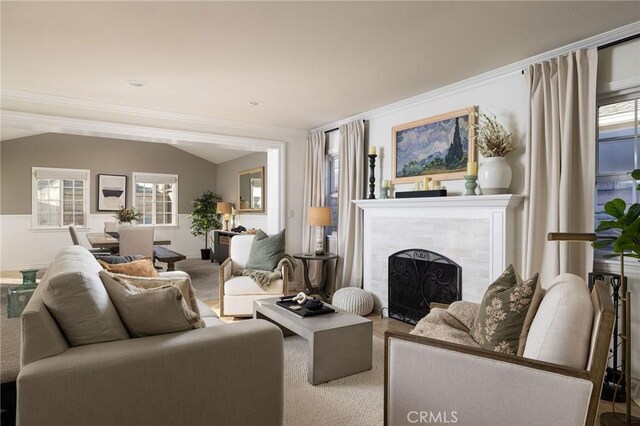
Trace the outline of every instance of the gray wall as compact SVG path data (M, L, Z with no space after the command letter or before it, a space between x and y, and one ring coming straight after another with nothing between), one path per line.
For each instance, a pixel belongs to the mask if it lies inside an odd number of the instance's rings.
M90 205L92 214L97 212L97 200L96 196L97 174L115 174L127 176L127 206L131 206L131 182L132 172L140 172L177 174L179 178L179 214L187 214L191 212L191 201L207 190L216 190L217 165L166 144L50 133L0 142L0 203L0 214L31 214L31 167L45 167L91 169L91 196Z
M263 183L265 186L265 196L268 200L269 195L267 189L266 183L267 173L267 153L263 152L257 152L252 154L233 160L218 164L217 167L217 191L222 197L224 201L233 202L237 207L239 203L238 188L238 172L260 167L265 167L265 179Z

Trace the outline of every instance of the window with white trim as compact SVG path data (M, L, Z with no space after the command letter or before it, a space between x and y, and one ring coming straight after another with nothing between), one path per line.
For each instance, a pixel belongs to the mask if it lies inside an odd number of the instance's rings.
M60 228L73 224L77 226L87 226L89 209L89 181L90 171L81 169L71 169L32 167L32 224L34 228Z
M632 94L600 102L598 109L598 128L596 178L596 213L595 222L596 228L601 221L613 219L603 211L605 203L615 198L622 198L628 207L632 204L638 202L640 193L637 189L637 183L630 175L634 169L640 168L640 93ZM618 236L620 230L612 229L599 233L599 236ZM598 249L595 254L599 257L606 253L610 253L613 249Z
M133 205L136 210L142 214L139 223L143 225L166 226L173 226L178 225L177 213L178 199L178 176L170 174L143 173L133 172L132 187L133 185Z

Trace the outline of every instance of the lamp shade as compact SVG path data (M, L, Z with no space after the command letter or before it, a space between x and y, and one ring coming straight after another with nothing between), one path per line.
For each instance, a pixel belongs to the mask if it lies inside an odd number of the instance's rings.
M231 214L232 212L232 203L230 202L218 202L217 205L217 212L221 214Z
M326 226L331 225L331 209L328 207L309 207L307 213L307 225Z

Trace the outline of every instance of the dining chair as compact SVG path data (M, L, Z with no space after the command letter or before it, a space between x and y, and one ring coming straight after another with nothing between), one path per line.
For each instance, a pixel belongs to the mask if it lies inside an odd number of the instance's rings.
M69 227L69 231L72 241L73 245L76 245L81 246L74 224L70 224ZM107 255L111 254L110 250L105 248L97 248L93 249L89 249L90 252L95 255Z
M118 223L114 221L112 222L105 222L104 225L104 232L106 233L113 232L117 232L118 230Z
M120 256L135 255L140 255L153 257L154 228L129 228L121 229L119 233L119 252Z

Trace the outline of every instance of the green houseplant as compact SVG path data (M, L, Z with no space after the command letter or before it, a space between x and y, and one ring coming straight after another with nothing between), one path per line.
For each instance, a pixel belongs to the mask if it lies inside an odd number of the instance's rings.
M593 248L607 248L612 247L614 253L603 257L620 257L620 274L622 286L622 330L620 334L622 338L622 371L624 375L626 410L624 423L618 418L615 412L609 412L601 414L601 422L605 424L636 424L640 419L631 415L631 344L631 310L628 302L631 298L624 272L624 255L640 260L640 203L634 203L627 209L626 202L618 197L605 204L605 212L615 220L602 221L598 226L595 232L602 232L615 229L619 231L618 235L601 237L593 243ZM640 180L640 169L636 169L630 174L636 181ZM640 192L640 183L637 188Z
M205 236L205 248L201 250L201 256L203 260L210 259L209 238L209 234L212 230L221 229L221 225L220 216L217 212L217 205L222 199L220 195L211 191L206 191L203 195L192 201L193 211L189 216L191 219L191 233L195 236Z
M616 229L620 231L619 235L613 236L601 237L594 244L594 248L604 248L613 247L614 254L605 255L605 257L610 257L625 256L640 259L640 203L634 203L627 209L625 201L619 198L615 198L605 204L605 212L611 216L614 220L601 221L595 232L601 232L613 229ZM637 169L632 172L632 177L637 180L640 180L640 169ZM637 189L640 190L640 183Z

